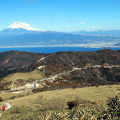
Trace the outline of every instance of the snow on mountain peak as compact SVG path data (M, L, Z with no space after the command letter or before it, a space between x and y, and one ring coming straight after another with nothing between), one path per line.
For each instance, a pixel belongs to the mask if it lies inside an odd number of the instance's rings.
M15 22L8 27L9 28L13 29L20 28L28 30L37 31L41 31L38 29L32 28L29 24L22 22L16 21L18 22Z

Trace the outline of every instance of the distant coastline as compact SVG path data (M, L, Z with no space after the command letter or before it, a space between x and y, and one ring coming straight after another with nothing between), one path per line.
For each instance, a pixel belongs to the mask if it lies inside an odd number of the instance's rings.
M53 46L55 47L16 47L4 48L0 48L0 52L11 51L23 51L37 53L53 53L61 51L95 51L103 49L119 50L120 50L120 47L108 48L110 47L98 48L91 48L79 47L75 46L77 47L72 46L74 47L64 47L60 46L62 47L58 46L60 47L56 46L57 47Z

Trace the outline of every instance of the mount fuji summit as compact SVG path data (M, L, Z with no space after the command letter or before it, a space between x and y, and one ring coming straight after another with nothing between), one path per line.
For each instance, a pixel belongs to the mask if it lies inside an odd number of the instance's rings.
M8 27L10 29L23 29L33 31L41 31L38 29L32 28L29 24L17 21L18 22L15 22Z
M1 31L0 32L0 48L19 47L33 47L50 46L50 47L57 46L72 46L94 48L116 47L116 44L118 48L119 46L120 37L118 36L102 36L84 35L76 34L60 32L48 31L40 30L32 27L28 24L23 22L18 22L20 21L16 22L15 22L7 27L7 28Z
M20 35L33 32L44 32L38 29L32 28L29 24L22 22L16 21L18 22L15 22L9 26L5 29L0 32L0 36L6 36L4 37L9 36L13 36Z

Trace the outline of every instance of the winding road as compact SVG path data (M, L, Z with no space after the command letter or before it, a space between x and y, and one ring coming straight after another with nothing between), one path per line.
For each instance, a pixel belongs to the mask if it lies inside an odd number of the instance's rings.
M65 73L65 71L61 73L59 73L51 77L47 78L45 78L38 80L33 81L32 86L27 88L17 88L9 90L0 91L1 92L16 92L25 90L30 89L37 88L38 87L38 83L41 82L45 81L50 80L50 79L54 81L58 76L62 75L66 75L76 70L84 70L89 68L87 67L80 68L76 67L72 67L74 68L70 71L66 71ZM110 69L114 67L116 68L120 67L120 65L116 65L106 66L98 65L94 65L89 67L90 68L94 68L92 69L104 67L105 68L110 68ZM45 58L40 59L42 60ZM12 86L13 86L13 85L12 84Z

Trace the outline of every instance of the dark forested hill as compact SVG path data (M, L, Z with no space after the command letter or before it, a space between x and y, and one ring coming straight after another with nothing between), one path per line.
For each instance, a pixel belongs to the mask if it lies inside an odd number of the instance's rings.
M73 68L74 67L83 67L88 63L90 63L96 65L100 65L104 63L107 63L111 65L115 65L120 64L120 51L109 50L105 49L107 50L102 50L94 52L59 52L51 54L44 58L43 60L35 62L34 63L30 65L29 69L33 70L37 68L36 67L43 65L46 65L46 69L52 73L52 72L59 73L59 72L69 70Z
M0 77L1 77L10 73L17 71L25 66L32 64L35 60L37 60L44 56L43 54L39 54L27 52L10 51L6 52L0 53Z

